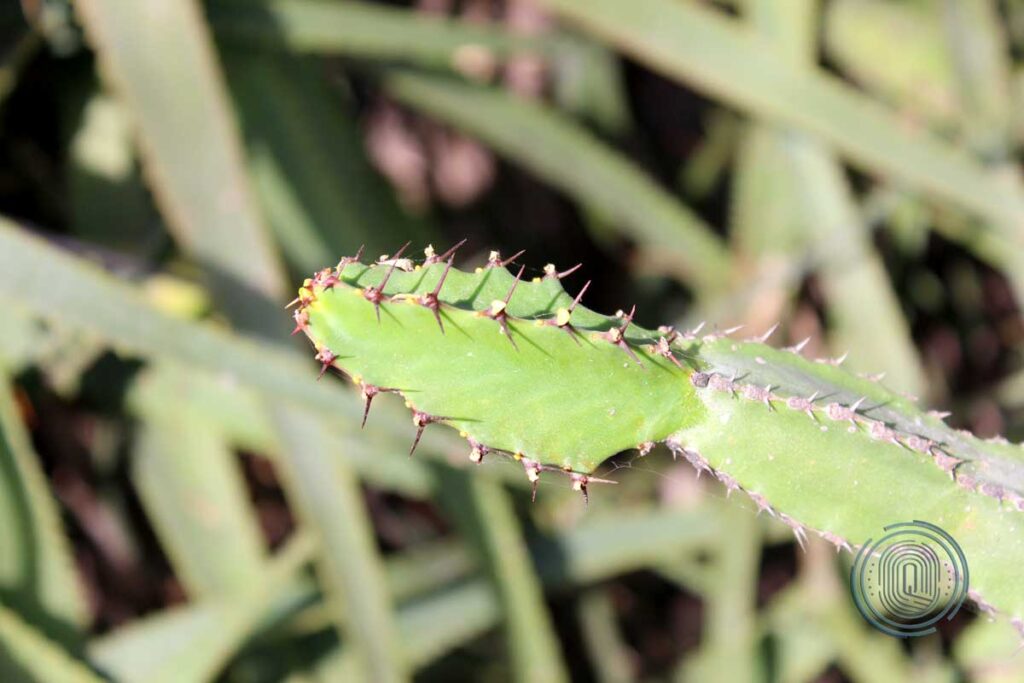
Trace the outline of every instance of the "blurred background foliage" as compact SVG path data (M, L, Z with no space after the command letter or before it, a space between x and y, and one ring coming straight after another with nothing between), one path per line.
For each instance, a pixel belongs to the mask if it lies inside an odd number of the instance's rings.
M365 244L369 254L387 253L406 240L443 249L466 236L465 264L525 248L528 273L582 263L569 289L593 278L587 303L606 312L637 302L641 325L744 324L757 334L781 319L775 342L835 357L939 408L982 436L1023 433L1024 192L1018 161L1024 137L1024 3L1013 0L421 0L397 3L315 0L21 0L0 6L0 681L658 680L733 681L1024 681L1015 632L966 610L936 635L904 644L870 630L854 611L844 583L848 560L815 538L802 551L784 529L663 453L621 455L601 470L620 484L596 491L588 508L562 483L546 482L533 505L523 475L501 461L470 468L463 445L444 430L428 430L414 460L405 456L414 431L405 412L383 395L363 432L358 398L335 377L319 382L306 345L290 343L284 304L303 277Z

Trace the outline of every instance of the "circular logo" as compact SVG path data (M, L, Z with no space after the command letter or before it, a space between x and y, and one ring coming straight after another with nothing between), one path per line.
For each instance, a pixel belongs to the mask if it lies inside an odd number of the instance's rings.
M916 520L885 526L886 535L877 541L869 539L863 544L854 561L850 576L851 591L856 606L866 620L877 629L897 637L921 636L935 631L935 624L943 619L951 620L967 596L969 572L965 556L956 541L946 532L933 524Z

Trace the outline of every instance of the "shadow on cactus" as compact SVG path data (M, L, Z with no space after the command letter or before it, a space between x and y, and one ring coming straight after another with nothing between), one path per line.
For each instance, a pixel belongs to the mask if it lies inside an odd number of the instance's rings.
M858 377L841 368L841 360L814 360L801 357L802 345L782 350L766 345L769 333L747 340L662 327L654 332L632 324L632 311L605 317L579 304L587 284L570 294L561 282L569 274L547 265L543 276L524 282L495 251L486 266L467 273L453 267L454 249L439 256L429 246L421 263L405 257L405 247L392 257L365 265L357 254L305 281L295 302L296 329L310 337L323 371L334 366L360 387L367 409L380 392L399 393L411 410L416 430L410 456L428 424L444 423L458 430L468 443L472 461L500 455L518 460L535 489L540 476L566 476L585 496L593 483L613 483L592 475L605 459L633 447L645 455L659 442L722 482L729 492L742 490L762 510L788 525L801 545L810 530L842 549L857 547L885 524L918 518L941 526L959 541L971 565L974 602L985 612L1007 614L1024 634L1024 586L1017 575L1024 562L1024 516L1024 450L1001 439L983 440L945 425L942 414L922 411L911 400L887 390L876 377Z

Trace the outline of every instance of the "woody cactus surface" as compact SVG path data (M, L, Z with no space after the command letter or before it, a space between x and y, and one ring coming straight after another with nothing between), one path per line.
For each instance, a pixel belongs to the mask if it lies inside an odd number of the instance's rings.
M913 399L888 390L880 377L859 377L842 368L842 359L803 358L802 345L781 349L768 345L771 330L749 339L735 338L736 331L645 329L633 323L634 309L605 316L580 303L589 283L567 290L562 281L575 271L546 266L540 276L523 279L524 268L493 251L486 265L468 273L453 267L455 248L439 256L429 246L422 261L406 257L406 248L366 264L356 255L305 280L294 303L295 330L311 339L324 373L334 367L359 386L368 413L375 396L383 392L402 395L413 416L411 456L425 428L437 422L455 428L466 440L471 461L503 456L519 462L535 490L540 477L566 477L585 497L594 485L615 482L596 473L607 458L630 448L645 456L658 442L734 492L749 496L760 510L787 524L802 545L808 533L816 533L842 550L852 550L893 521L924 520L940 525L957 539L971 563L971 597L982 611L1005 613L1024 631L1024 588L1017 577L1024 560L1024 538L1016 529L1024 520L1024 449L1000 439L984 440L946 426L943 414L921 409Z

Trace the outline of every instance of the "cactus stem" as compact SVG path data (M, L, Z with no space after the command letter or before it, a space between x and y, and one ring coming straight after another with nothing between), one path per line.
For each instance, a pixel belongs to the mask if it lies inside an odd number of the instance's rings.
M499 252L497 251L492 251L489 256L487 266L489 268L503 268L512 263L523 254L525 253L525 248L512 256L503 260Z
M447 251L440 255L435 254L431 244L423 251L426 257L422 267L426 267L434 264L440 262L450 261L453 257L457 250L467 242L468 238L463 239L447 250Z
M544 270L544 279L556 279L560 280L575 272L577 270L582 267L582 263L579 263L572 267L562 272L558 272L556 267L553 263L545 265Z
M417 432L413 443L409 453L410 458L414 454L415 450L419 443L426 426L433 423L450 419L450 418L439 416L433 416L413 408L413 423L417 428Z
M314 358L321 363L321 369L318 376L318 381L323 377L327 370L333 363L337 356L329 349L325 347L318 351Z
M637 356L625 338L625 331L632 322L636 307L634 305L628 314L622 314L623 323L620 327L612 328L607 331L602 333L598 333L598 337L616 345L629 355L641 368L645 368L643 364Z
M445 332L442 320L440 314L440 309L441 303L439 299L439 294L453 264L454 254L448 256L445 269L442 274L434 290L418 297L416 300L419 304L431 310L443 335Z
M367 287L363 291L363 296L374 305L378 323L380 323L380 305L386 298L383 291L388 281L397 265L401 255L411 242L406 242L395 254L391 259L388 271L384 278L379 285Z

